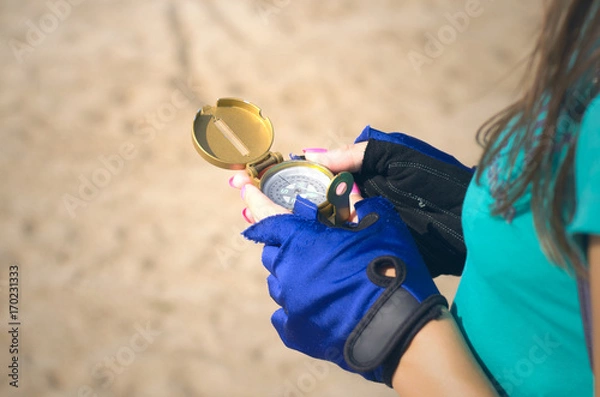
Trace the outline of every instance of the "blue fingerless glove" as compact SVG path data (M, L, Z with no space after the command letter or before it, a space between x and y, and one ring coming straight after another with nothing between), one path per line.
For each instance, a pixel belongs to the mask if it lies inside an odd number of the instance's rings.
M368 141L361 169L354 177L364 197L382 196L392 202L403 220L407 225L432 276L436 277L441 274L461 275L466 257L466 249L463 238L461 219L462 205L466 192L474 171L462 164L455 158L418 139L402 133L385 133L367 126L355 142Z
M389 202L382 198L365 199L355 205L360 222L342 227L328 226L317 219L316 207L306 200L298 198L293 214L276 215L265 219L250 227L243 233L246 238L265 244L262 256L263 263L270 273L267 280L270 296L282 307L273 314L272 322L285 345L313 357L334 362L344 369L361 374L367 379L385 383L391 387L391 380L400 358L416 333L430 320L438 317L447 302L439 293L420 255L406 226ZM390 266L396 269L396 277L384 276L382 270Z

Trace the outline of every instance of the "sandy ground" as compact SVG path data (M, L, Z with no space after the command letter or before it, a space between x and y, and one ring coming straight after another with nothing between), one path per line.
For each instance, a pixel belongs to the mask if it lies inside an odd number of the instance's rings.
M4 0L0 3L0 120L0 196L0 396L394 396L387 388L284 348L268 320L275 307L267 294L259 247L243 241L238 235L246 226L240 215L243 206L236 192L226 185L231 172L211 167L198 156L191 145L190 128L196 109L226 95L256 102L272 120L276 131L274 148L286 154L307 147L336 147L350 143L367 123L382 130L408 132L450 152L472 165L481 153L473 137L479 124L514 98L523 67L517 66L529 49L539 21L540 1L412 0L339 1L259 0L44 1ZM9 271L18 268L18 389L9 386L11 330L9 312ZM442 290L452 297L457 279L440 280Z

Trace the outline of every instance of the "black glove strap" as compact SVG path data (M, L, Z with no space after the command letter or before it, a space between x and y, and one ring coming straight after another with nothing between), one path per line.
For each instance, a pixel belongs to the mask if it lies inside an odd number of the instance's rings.
M345 360L356 372L368 372L383 364L384 376L384 381L390 388L393 374L402 355L418 331L429 321L439 317L442 307L449 307L446 299L440 295L432 295L420 302L401 286L405 276L405 265L396 257L381 257L372 262L368 268L368 275L374 283L381 286L388 286L384 292L369 310L354 329L345 344L344 351ZM393 278L383 276L377 271L380 263L392 264L396 269L397 276Z

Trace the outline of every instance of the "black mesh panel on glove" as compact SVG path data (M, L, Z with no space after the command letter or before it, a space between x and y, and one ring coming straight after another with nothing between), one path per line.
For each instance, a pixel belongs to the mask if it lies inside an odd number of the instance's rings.
M442 274L451 275L461 275L466 257L466 249L464 244L461 221L462 205L467 188L473 175L473 170L446 162L404 145L370 139L367 146L361 170L354 175L363 197L383 196L394 204L396 210L407 225L433 278Z

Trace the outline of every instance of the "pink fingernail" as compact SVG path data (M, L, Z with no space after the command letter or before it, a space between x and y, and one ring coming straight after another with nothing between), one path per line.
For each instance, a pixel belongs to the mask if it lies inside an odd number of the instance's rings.
M325 153L329 150L321 148L320 148L308 148L301 150L305 153Z
M242 216L247 222L251 224L253 223L251 219L248 214L248 208L244 208L242 211Z
M231 187L234 188L236 187L233 185L233 183L234 177L231 177L228 182Z
M245 197L246 189L246 185L242 186L242 187L240 191L241 198L244 199Z
M355 183L354 182L351 192L351 194L361 194L361 192L357 184Z

